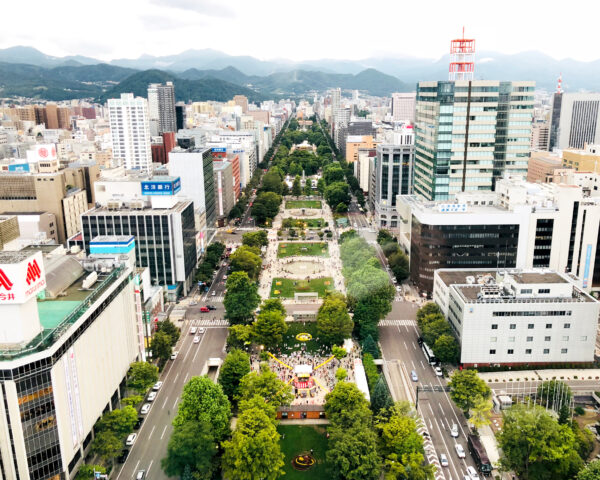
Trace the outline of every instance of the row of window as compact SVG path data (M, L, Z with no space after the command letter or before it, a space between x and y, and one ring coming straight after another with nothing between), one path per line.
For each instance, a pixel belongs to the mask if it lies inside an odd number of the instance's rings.
M562 328L568 329L572 326L571 325L570 323L564 323ZM547 323L545 326L546 329L550 329L554 326L553 325L552 323ZM492 324L491 327L492 330L497 330L498 328L498 324ZM527 328L530 329L534 329L534 324L529 323ZM511 329L516 329L516 324L510 324L509 327Z
M573 311L497 311L492 314L493 317L522 316L571 316ZM541 289L539 293L542 293ZM570 325L569 323L564 325ZM549 289L548 292L543 293L549 293ZM568 326L564 328L569 328ZM523 291L520 292L523 293Z
M561 354L567 354L569 349L565 348L561 348ZM492 355L496 354L496 349L490 349L488 354ZM506 354L510 355L514 354L514 349L508 349ZM532 349L525 349L525 354L532 354ZM550 354L550 349L543 349L543 354Z
M515 342L516 337L512 336L508 337L508 339L509 344L510 343ZM561 338L562 341L569 341L570 337L564 334ZM527 342L532 342L534 341L534 337L532 336L527 336L526 339ZM490 342L492 343L496 343L498 339L498 337L490 337ZM588 336L581 336L579 341L587 341ZM543 341L551 341L551 336L545 336Z

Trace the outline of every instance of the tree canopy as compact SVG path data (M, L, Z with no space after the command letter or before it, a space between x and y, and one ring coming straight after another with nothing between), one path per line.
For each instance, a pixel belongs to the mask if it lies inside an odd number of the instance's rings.
M260 302L260 297L258 294L258 288L256 284L250 280L246 272L241 271L234 272L228 277L226 285L227 289L224 299L224 305L227 317L231 324L239 324L248 323L253 317L253 315Z
M477 370L469 369L456 370L453 374L448 384L450 388L450 396L457 406L467 415L474 404L476 398L489 399L491 396L491 391L488 385L478 375Z
M148 362L135 362L131 364L127 377L128 379L128 385L137 392L143 394L158 380L158 367Z
M345 339L350 337L353 327L353 323L348 313L346 303L343 299L333 295L327 295L317 313L317 330L320 341L327 345L341 344Z
M250 372L250 359L248 354L238 349L232 349L227 355L221 367L218 381L231 403L238 396L240 383L241 379Z

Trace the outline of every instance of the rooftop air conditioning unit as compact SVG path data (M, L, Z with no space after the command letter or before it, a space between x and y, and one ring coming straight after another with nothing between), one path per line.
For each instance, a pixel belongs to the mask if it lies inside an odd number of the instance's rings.
M130 208L136 210L143 210L144 208L144 202L142 201L133 201L135 202L130 202Z
M108 201L107 204L107 208L110 210L116 210L120 208L121 206L121 202L119 201Z

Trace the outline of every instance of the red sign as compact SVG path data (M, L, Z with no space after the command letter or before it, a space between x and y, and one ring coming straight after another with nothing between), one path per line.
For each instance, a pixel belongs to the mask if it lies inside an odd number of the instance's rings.
M0 269L0 286L9 291L12 289L13 284L9 279L2 269Z
M43 158L47 158L48 156L48 151L46 148L42 147L38 149L38 155Z
M30 285L34 282L41 277L41 270L38 265L37 260L34 259L33 262L28 263L27 269L26 280L28 285Z

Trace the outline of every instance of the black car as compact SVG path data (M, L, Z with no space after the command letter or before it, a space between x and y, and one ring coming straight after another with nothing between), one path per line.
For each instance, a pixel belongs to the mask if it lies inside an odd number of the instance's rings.
M206 305L206 307L210 310L216 310L216 307L212 305Z
M134 429L136 430L140 428L144 420L144 417L138 417L137 421L134 425Z
M123 449L120 454L117 458L118 463L124 463L126 460L130 452L130 450L128 449Z

